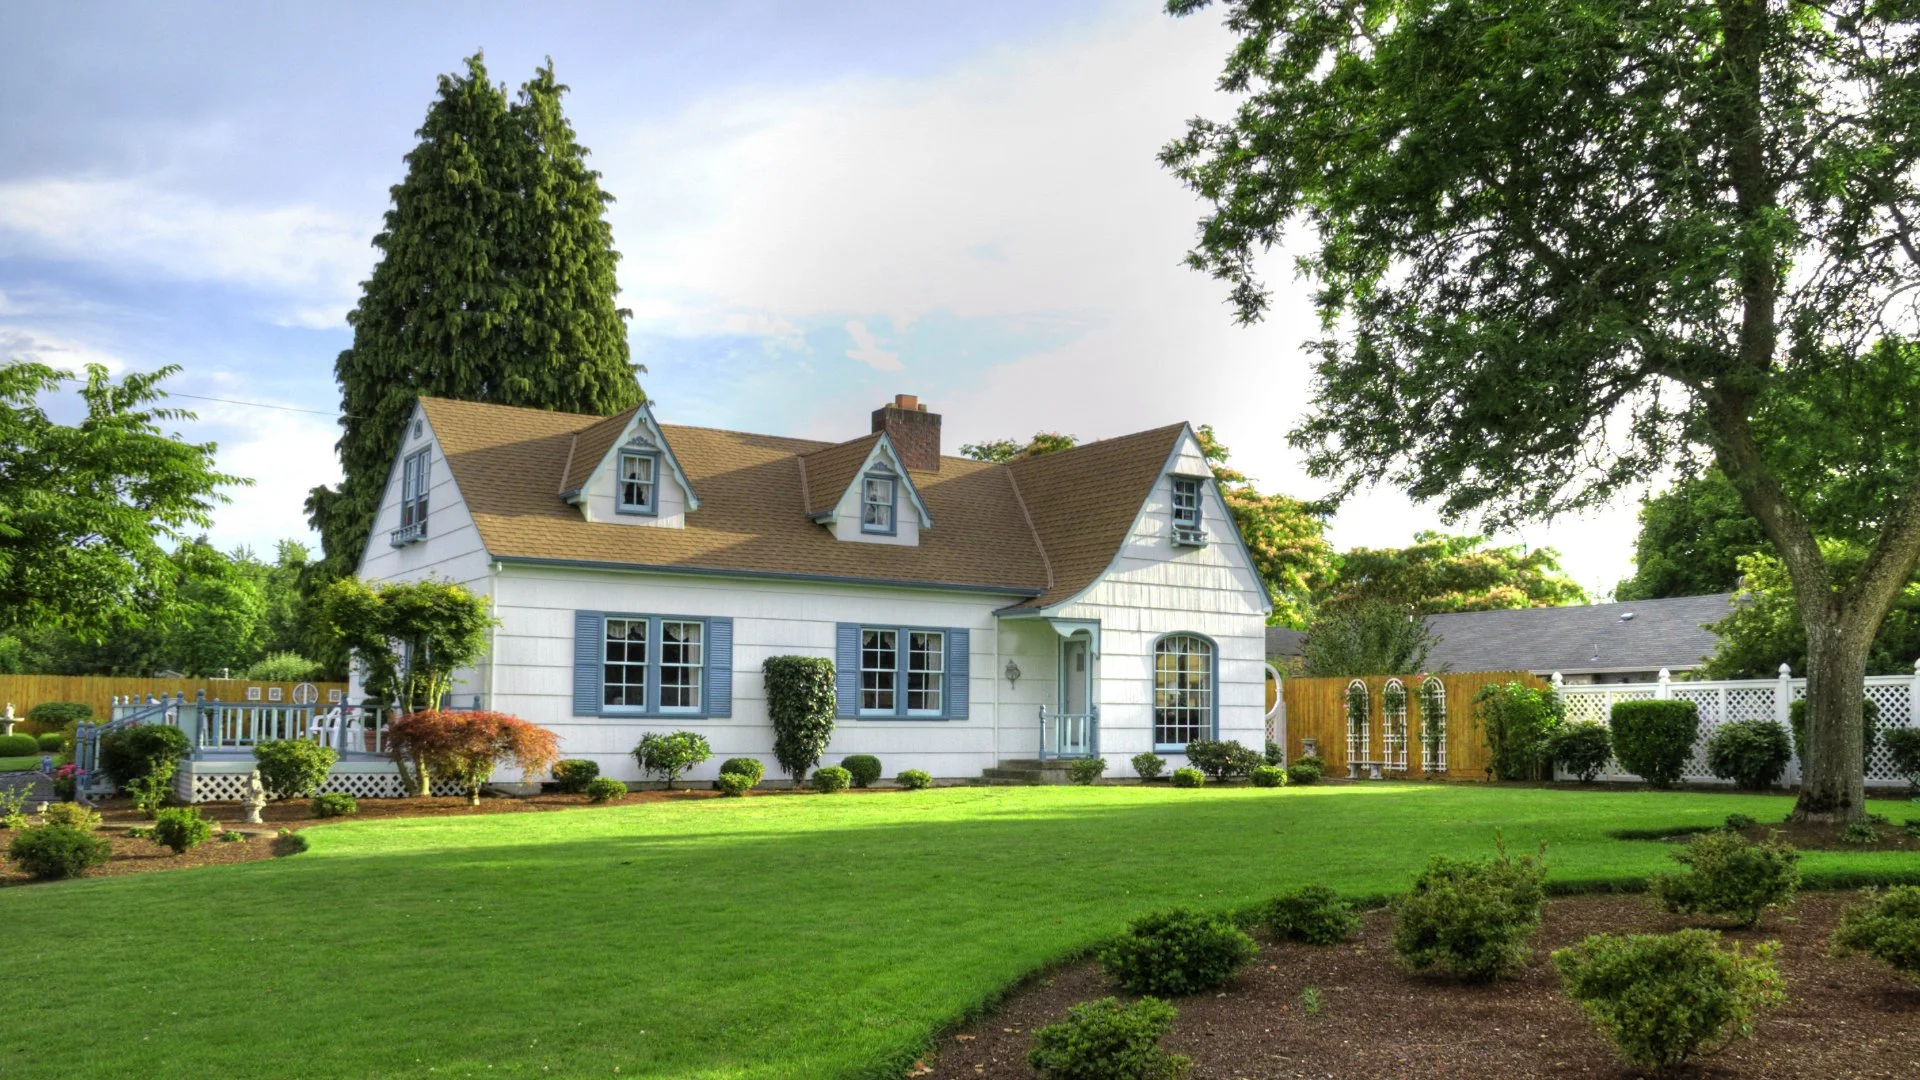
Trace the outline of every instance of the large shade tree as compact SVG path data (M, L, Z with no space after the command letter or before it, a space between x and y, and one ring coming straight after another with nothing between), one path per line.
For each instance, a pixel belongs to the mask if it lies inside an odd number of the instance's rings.
M1734 591L1741 581L1740 559L1771 548L1759 521L1748 511L1738 491L1716 470L1706 470L1699 475L1681 478L1669 488L1644 500L1639 513L1640 530L1636 542L1634 575L1618 584L1615 597L1623 602Z
M1386 480L1454 515L1479 514L1495 524L1594 507L1672 467L1717 465L1763 528L1792 580L1809 648L1810 747L1796 817L1848 821L1863 815L1863 765L1857 728L1868 643L1920 558L1920 359L1914 302L1920 282L1920 43L1909 4L1600 0L1227 0L1226 21L1238 38L1219 85L1240 103L1230 121L1193 120L1162 160L1211 205L1190 262L1226 281L1241 319L1258 319L1268 303L1256 258L1296 234L1322 320L1313 412L1294 434L1315 473L1354 487ZM1866 556L1850 571L1823 559L1821 537L1859 542ZM1170 0L1176 15L1207 8L1210 0Z

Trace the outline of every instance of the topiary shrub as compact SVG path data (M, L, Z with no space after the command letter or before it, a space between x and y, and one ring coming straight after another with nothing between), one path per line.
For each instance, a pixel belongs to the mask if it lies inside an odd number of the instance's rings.
M1551 688L1536 688L1515 681L1483 687L1473 698L1473 720L1489 751L1489 768L1493 777L1502 780L1530 780L1540 778L1550 764L1548 749L1551 736L1564 720L1564 704Z
M756 758L736 757L728 759L722 763L719 770L721 774L732 774L744 776L749 779L749 787L758 785L765 776L765 765Z
M723 796L732 797L744 797L754 786L754 780L749 776L742 773L720 773L715 782L715 787L722 792Z
M123 788L151 774L158 768L173 766L191 751L191 742L185 733L168 724L140 724L108 733L101 737L99 766L114 785ZM166 768L169 779L173 770Z
M911 769L902 771L897 775L896 780L901 786L909 790L921 790L931 787L934 778L928 773L922 770Z
M1613 753L1611 736L1607 726L1593 721L1581 721L1560 725L1547 739L1547 750L1550 760L1559 767L1574 775L1581 782L1590 783L1604 770Z
M49 824L22 830L17 833L8 847L7 858L23 872L37 880L54 880L75 877L94 867L105 864L111 856L111 842L106 838L76 827Z
M628 792L627 786L621 781L607 777L597 777L588 782L584 791L590 802L597 804L623 800Z
M842 760L841 765L850 774L852 786L858 788L868 788L883 775L882 763L876 756L862 754L848 756Z
M1264 758L1266 765L1285 766L1285 752L1283 747L1276 741L1269 739L1265 741Z
M358 810L357 801L353 795L343 792L326 792L315 796L310 807L310 812L314 818L322 819L357 815Z
M1264 764L1264 757L1234 740L1195 739L1186 744L1185 753L1190 764L1204 772L1211 780L1222 781L1235 777L1244 777L1254 768Z
M266 740L256 744L253 750L263 786L269 799L282 800L310 794L325 781L339 754L332 749L307 739Z
M81 804L72 802L61 802L49 805L41 816L43 824L70 827L85 830L91 830L102 823L102 816L90 808Z
M1173 771L1170 778L1172 786L1179 788L1200 788L1205 782L1205 776L1200 770L1190 767L1181 767Z
M1067 1020L1035 1030L1027 1062L1049 1080L1175 1080L1189 1072L1190 1059L1166 1052L1159 1042L1170 1031L1177 1011L1169 1004L1149 995L1127 1005L1112 996L1070 1007Z
M1133 920L1127 933L1099 950L1099 962L1106 973L1128 992L1161 996L1181 996L1213 989L1226 983L1259 952L1252 939L1226 919L1175 908Z
M171 849L177 854L182 854L209 839L212 833L212 823L202 817L198 807L188 806L159 810L150 831L154 841Z
M1323 771L1321 766L1311 761L1303 759L1289 766L1286 771L1289 783L1297 785L1305 785L1317 783L1323 777Z
M1616 701L1610 715L1614 753L1622 767L1657 788L1669 787L1682 776L1698 733L1698 709L1694 702L1675 700Z
M1277 766L1269 765L1262 765L1254 768L1249 774L1249 779L1254 787L1271 788L1284 786L1289 778L1286 770Z
M849 787L851 782L851 775L845 767L832 766L816 770L811 780L813 788L824 795L843 791Z
M89 705L79 702L52 701L39 703L28 710L23 718L25 726L35 734L55 733L64 732L80 722L92 719L93 714Z
M37 737L38 749L43 753L58 753L64 748L67 736L60 732L48 732Z
M1896 886L1885 891L1869 890L1863 902L1846 909L1830 939L1833 954L1837 957L1865 954L1886 964L1905 977L1920 978L1920 886Z
M1920 728L1896 728L1886 732L1882 737L1895 771L1909 782L1910 789L1920 794Z
M17 757L32 756L39 753L39 744L36 735L23 734L0 735L0 757Z
M1705 746L1705 759L1710 772L1717 778L1731 780L1740 788L1748 790L1765 790L1777 783L1784 774L1793 753L1788 731L1775 721L1754 719L1721 724L1708 736Z
M1067 774L1070 781L1079 785L1091 785L1097 781L1104 772L1106 765L1104 758L1084 758L1071 761L1067 767Z
M1799 888L1798 851L1781 842L1754 844L1738 833L1719 830L1695 835L1685 849L1673 852L1671 858L1689 868L1686 873L1654 875L1649 881L1650 892L1669 912L1681 914L1697 913L1730 916L1741 926L1754 926L1768 907L1791 902Z
M1359 930L1360 922L1350 904L1342 900L1330 889L1323 886L1302 886L1281 894L1268 903L1262 912L1262 921L1277 938L1317 945L1334 945L1349 939Z
M644 776L658 774L664 779L666 788L671 791L678 777L688 769L709 759L713 751L703 735L688 731L677 731L668 734L644 733L632 753Z
M1439 968L1467 981L1487 981L1519 970L1527 955L1526 943L1539 925L1545 869L1539 859L1529 857L1513 860L1501 845L1496 858L1484 861L1459 860L1436 855L1414 881L1411 891L1396 903L1397 920L1392 944L1403 962L1414 971Z
M1157 755L1149 752L1135 755L1130 759L1131 766L1142 781L1151 781L1161 776L1165 769L1166 760Z
M791 774L795 789L804 783L807 771L816 766L833 732L836 703L834 663L829 659L799 656L767 657L762 666L770 721L775 734L773 751L780 766Z
M1795 752L1804 764L1807 756L1806 725L1807 703L1805 699L1796 699L1789 704L1789 721ZM1877 739L1877 729L1880 713L1878 705L1870 698L1862 698L1862 755L1863 761L1870 756Z
M1685 930L1667 935L1592 935L1577 945L1551 954L1567 995L1577 1002L1628 1062L1643 1069L1665 1069L1740 1037L1750 1037L1755 1010L1785 1001L1782 979L1773 963L1778 942L1758 944L1750 955L1744 955L1738 942L1723 950L1718 932Z
M588 784L600 774L600 767L595 761L584 759L565 759L554 764L549 772L559 793L578 794L585 792Z

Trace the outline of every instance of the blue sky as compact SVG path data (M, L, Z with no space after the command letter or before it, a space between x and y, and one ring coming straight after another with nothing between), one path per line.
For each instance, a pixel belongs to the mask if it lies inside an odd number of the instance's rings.
M1179 266L1201 208L1154 164L1154 152L1189 116L1228 107L1211 86L1230 40L1213 16L1172 21L1149 2L558 4L28 4L0 3L0 355L137 370L178 363L176 392L278 405L278 409L181 399L200 415L183 433L220 442L225 467L257 480L218 513L213 539L268 550L279 536L305 537L304 491L335 478L333 358L350 340L343 318L374 258L370 243L438 76L481 48L494 78L516 86L548 55L571 90L566 109L617 203L611 215L633 350L663 420L836 439L864 432L867 412L897 392L915 393L944 415L947 445L1049 428L1100 438L1180 419L1212 424L1262 487L1317 495L1284 438L1305 404L1310 315L1279 256L1269 274L1282 293L1271 320L1253 329L1233 326L1216 284ZM1631 506L1528 531L1520 540L1559 547L1582 584L1605 589L1630 569ZM1437 519L1390 491L1354 501L1333 523L1340 546L1397 544Z

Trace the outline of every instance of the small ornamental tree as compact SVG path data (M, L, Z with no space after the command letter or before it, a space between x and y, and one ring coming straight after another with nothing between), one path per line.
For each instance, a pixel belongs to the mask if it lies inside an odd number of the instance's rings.
M530 777L544 772L560 758L558 739L551 731L516 717L493 711L422 710L402 717L388 725L388 738L397 755L418 763L422 782L433 773L444 773L457 780L477 806L480 790L499 766L515 765Z
M775 734L774 753L779 764L792 775L794 788L803 786L807 772L817 765L833 732L836 703L834 665L830 659L799 656L774 656L762 662L769 716Z
M679 731L666 734L645 733L632 752L643 774L659 774L670 791L682 772L709 759L713 753L705 737L693 732Z
M1564 704L1551 688L1543 689L1510 682L1483 687L1474 697L1473 717L1489 749L1490 768L1496 780L1536 780L1550 764L1549 746L1551 738L1565 718Z

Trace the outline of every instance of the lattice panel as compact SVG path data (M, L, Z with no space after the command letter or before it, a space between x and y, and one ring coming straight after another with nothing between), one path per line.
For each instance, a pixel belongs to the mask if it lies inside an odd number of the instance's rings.
M407 797L405 789L397 773L333 773L318 789L326 793L340 792L352 795L357 799L378 799ZM196 773L192 778L191 801L196 802L237 802L245 799L248 774L218 773ZM465 794L455 782L435 780L431 787L435 796L451 796Z
M1694 744L1692 756L1682 773L1681 783L1711 783L1716 781L1705 762L1705 745L1712 732L1726 719L1723 713L1724 698L1720 688L1697 688L1674 686L1671 695L1673 699L1694 702L1698 709L1699 717L1698 736Z
M1865 689L1866 697L1879 707L1878 730L1883 736L1886 731L1913 726L1911 681L1902 677L1897 683L1880 683L1870 679ZM1883 738L1877 738L1868 756L1866 772L1868 783L1906 783L1905 779L1896 772Z
M1399 703L1396 708L1383 693L1383 755L1384 767L1390 771L1405 772L1408 763L1407 712L1406 689L1397 679L1388 681L1387 687L1396 687L1400 690Z

